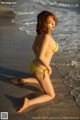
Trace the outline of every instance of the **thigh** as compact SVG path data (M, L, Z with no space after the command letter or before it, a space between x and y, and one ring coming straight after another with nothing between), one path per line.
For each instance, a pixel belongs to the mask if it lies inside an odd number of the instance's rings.
M44 70L35 70L33 74L38 80L42 81L44 78L45 77Z
M42 87L46 94L52 95L51 96L55 94L53 86L50 79L47 71L46 70L44 79L39 79L41 78L36 75L38 74L35 74L35 76L38 80L38 81ZM44 73L43 72L43 74L44 74Z
M32 83L39 83L37 79L34 77L30 78L24 78L22 79L23 83L29 83L27 82Z

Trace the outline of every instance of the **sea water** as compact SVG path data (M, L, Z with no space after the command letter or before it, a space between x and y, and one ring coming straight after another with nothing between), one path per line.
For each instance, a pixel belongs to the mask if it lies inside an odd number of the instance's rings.
M11 21L17 24L21 24L20 25L19 31L20 30L31 36L35 37L36 33L36 20L37 14L41 12L43 10L49 10L51 11L57 16L58 20L58 24L56 28L52 33L52 36L53 34L55 40L58 42L59 46L59 52L55 56L56 62L55 60L55 64L57 67L59 72L63 77L64 75L64 82L70 89L70 94L74 96L76 101L79 106L80 104L80 1L78 0L17 0L16 4L12 5L10 5L11 9L13 10L16 15L15 19L14 19ZM64 74L64 70L65 71L68 66L72 67L72 69L66 74ZM61 71L61 68L63 68L63 65L65 68L65 70L63 69ZM59 65L61 66L59 69Z

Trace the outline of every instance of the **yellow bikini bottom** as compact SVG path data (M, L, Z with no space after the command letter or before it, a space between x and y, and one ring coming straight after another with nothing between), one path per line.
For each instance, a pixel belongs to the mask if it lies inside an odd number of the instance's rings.
M34 65L36 64L32 62L30 65L30 71L33 75L35 72L35 76L39 79L44 79L45 78L45 74L47 70L46 67L43 68L36 65ZM41 72L41 70L42 70L42 71Z

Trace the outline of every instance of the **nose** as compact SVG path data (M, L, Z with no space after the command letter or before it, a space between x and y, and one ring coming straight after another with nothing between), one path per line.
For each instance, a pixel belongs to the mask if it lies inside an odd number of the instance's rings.
M53 21L52 25L55 26L55 23Z

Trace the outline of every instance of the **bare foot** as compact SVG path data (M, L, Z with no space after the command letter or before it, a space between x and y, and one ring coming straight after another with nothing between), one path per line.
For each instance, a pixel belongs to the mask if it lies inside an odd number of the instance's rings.
M22 79L14 79L10 81L12 82L10 83L15 84L23 84L24 83Z
M29 106L28 105L29 100L30 99L26 98L25 97L23 105L17 112L18 113L20 113Z

